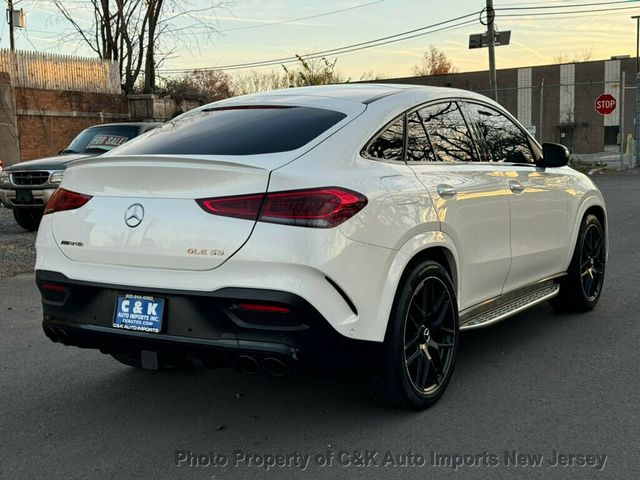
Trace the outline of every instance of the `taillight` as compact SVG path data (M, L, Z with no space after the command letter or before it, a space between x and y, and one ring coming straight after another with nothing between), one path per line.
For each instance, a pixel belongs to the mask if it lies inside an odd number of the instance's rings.
M259 221L297 226L321 228L332 228L346 221L367 205L367 198L363 195L353 191L337 187L324 187L311 189L276 192L204 199L197 200L198 204L206 211L212 214Z
M45 216L47 214L64 211L76 209L81 207L89 201L92 197L90 196L70 191L60 188L58 188L53 194L48 202L44 212Z
M217 215L245 219L256 220L263 200L265 196L264 194L251 194L253 195L233 196L196 200L202 208L209 213Z

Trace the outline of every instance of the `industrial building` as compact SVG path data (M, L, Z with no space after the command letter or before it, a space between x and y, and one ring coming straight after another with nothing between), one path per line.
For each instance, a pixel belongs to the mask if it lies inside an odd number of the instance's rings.
M558 142L568 147L575 157L591 160L618 157L628 163L632 162L636 92L636 58L615 57L610 60L504 69L497 71L498 87L498 101L514 115L541 142ZM475 91L493 97L489 84L489 71L477 71L436 76L427 76L387 79L383 82L393 82L452 87ZM601 99L612 99L616 101L599 102L600 107L606 104L608 108L598 111L596 103Z

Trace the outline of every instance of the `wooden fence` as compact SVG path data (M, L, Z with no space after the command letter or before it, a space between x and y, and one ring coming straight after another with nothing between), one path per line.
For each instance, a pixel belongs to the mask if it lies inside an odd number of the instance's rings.
M11 78L11 82L14 87L41 89L74 91L119 94L121 90L118 62L95 59L45 53L17 51L13 53L5 49L0 49L0 71L7 72Z

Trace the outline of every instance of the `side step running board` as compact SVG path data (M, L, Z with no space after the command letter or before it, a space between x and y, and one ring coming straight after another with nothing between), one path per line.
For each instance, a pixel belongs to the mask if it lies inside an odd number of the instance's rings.
M460 330L469 330L484 327L498 322L554 297L559 293L559 284L552 282L539 284L534 287L521 290L520 293L508 294L503 297L499 297L478 307L473 308L461 313L460 320Z

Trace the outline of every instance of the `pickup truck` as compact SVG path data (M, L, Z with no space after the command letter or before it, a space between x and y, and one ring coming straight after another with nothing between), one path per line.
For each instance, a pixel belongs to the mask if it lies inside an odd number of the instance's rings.
M139 123L116 123L97 125L88 128L79 133L69 145L56 156L23 162L0 169L0 202L4 207L12 209L15 220L21 226L30 231L37 230L45 208L49 199L62 180L67 166L72 161L102 154L124 143L129 140L157 127L161 123L151 122L141 122Z

